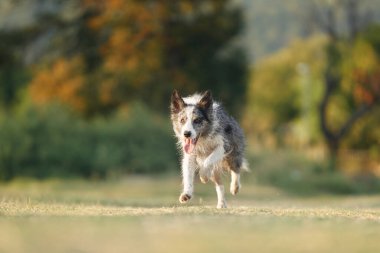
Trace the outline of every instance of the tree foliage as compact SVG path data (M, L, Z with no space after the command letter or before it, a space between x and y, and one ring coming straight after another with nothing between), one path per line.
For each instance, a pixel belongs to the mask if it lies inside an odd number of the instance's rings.
M31 95L37 103L44 104L51 102L53 100L57 100L70 106L79 111L85 110L84 98L81 95L81 90L85 82L85 77L83 67L83 60L79 57L68 59L60 59L54 62L50 68L41 70L34 78L30 84L30 91Z
M36 31L32 29L23 29L16 31L0 31L0 106L7 111L9 111L18 99L20 89L24 86L28 79L28 71L23 62L23 49L27 44L35 35Z
M244 122L245 127L249 130L249 135L255 137L253 144L275 147L301 147L305 145L322 144L324 134L319 126L321 126L320 107L324 97L326 84L325 71L329 70L331 75L339 77L339 80L326 101L325 114L325 127L331 132L332 138L339 137L339 149L369 149L376 153L380 150L379 135L379 102L380 90L379 73L380 69L379 38L380 26L372 25L359 31L354 41L340 40L331 45L327 36L316 37L292 43L288 48L284 49L260 62L253 71L249 87L248 100Z
M321 130L325 139L330 155L331 169L335 169L336 165L335 163L338 151L341 147L343 141L349 134L356 123L375 109L380 103L379 85L377 81L378 63L379 56L371 44L377 44L377 42L369 40L374 37L371 35L365 39L362 35L363 31L368 23L364 22L359 11L359 3L352 0L345 0L330 3L328 6L327 18L323 25L329 40L326 47L326 66L323 74L324 92L321 100L319 113ZM348 30L347 34L340 34L336 26L336 21L339 11L343 11ZM344 109L340 111L346 112L340 121L332 114L339 107Z
M245 88L245 60L239 47L234 46L232 42L242 28L241 10L233 6L226 0L191 1L187 0L175 1L156 1L116 0L105 1L85 0L82 7L84 12L80 20L80 33L76 33L83 45L61 56L52 63L37 67L30 88L34 100L41 103L56 99L74 106L78 110L85 114L107 113L135 99L140 99L159 110L167 110L167 98L173 88L177 88L187 93L210 88L225 101L229 108L236 109L242 106L241 100L244 96ZM85 47L91 39L92 51Z
M325 58L323 50L326 40L323 36L317 36L308 39L295 41L286 48L258 63L256 67L252 70L252 77L249 86L248 99L244 120L245 129L249 129L249 134L255 137L255 144L273 147L290 146L316 142L320 137L317 127L317 105L319 101L321 92L321 76L325 61Z

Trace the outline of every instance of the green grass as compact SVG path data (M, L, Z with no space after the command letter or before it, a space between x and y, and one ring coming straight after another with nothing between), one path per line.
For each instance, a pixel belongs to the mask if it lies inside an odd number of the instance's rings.
M154 178L146 177L133 177L103 182L90 182L78 180L50 180L41 182L30 180L19 180L0 186L0 252L182 252L346 252L380 252L380 195L360 196L316 195L307 197L303 196L290 195L275 188L257 185L250 174L245 180L241 194L235 197L227 194L229 208L225 210L217 210L215 193L212 185L196 183L196 195L190 204L184 206L177 203L180 187L180 176L170 176Z

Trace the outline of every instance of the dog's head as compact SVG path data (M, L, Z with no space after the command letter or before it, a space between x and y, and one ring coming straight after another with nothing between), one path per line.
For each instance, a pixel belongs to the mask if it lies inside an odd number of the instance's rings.
M176 90L174 90L171 99L171 117L173 124L173 128L183 147L184 152L191 154L195 148L199 137L206 135L211 130L212 124L212 115L213 99L210 91L207 91L201 95L194 95L183 99Z

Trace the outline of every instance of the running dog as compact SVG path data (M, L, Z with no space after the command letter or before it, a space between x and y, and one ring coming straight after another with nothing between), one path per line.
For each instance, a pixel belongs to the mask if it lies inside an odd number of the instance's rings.
M217 208L226 208L227 206L224 194L224 188L221 178L221 173L228 170L231 174L230 192L234 195L238 193L241 187L240 180L240 172L244 170L248 172L248 163L244 157L245 145L245 140L243 132L236 120L227 114L220 103L214 101L210 91L200 94L196 94L186 97L181 97L178 92L174 90L171 97L171 118L175 134L178 139L178 145L182 152L182 172L183 190L179 198L180 203L187 203L193 196L194 181L195 173L198 172L202 182L206 183L209 179L215 183L218 201Z

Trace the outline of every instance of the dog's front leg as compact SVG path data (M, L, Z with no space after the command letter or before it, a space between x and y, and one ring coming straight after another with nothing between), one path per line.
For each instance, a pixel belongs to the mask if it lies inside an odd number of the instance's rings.
M223 159L225 150L224 150L223 146L217 146L209 156L205 159L203 164L204 168L208 168L213 165L219 162Z
M207 182L211 175L212 170L211 167L212 166L218 163L223 159L225 151L223 147L224 146L217 146L209 156L204 160L203 164L203 168L201 168L200 173L200 177L202 182L205 183Z
M182 161L182 170L183 186L183 190L179 198L180 203L185 203L189 201L192 197L193 193L194 177L196 166L195 157L187 154L185 154Z

